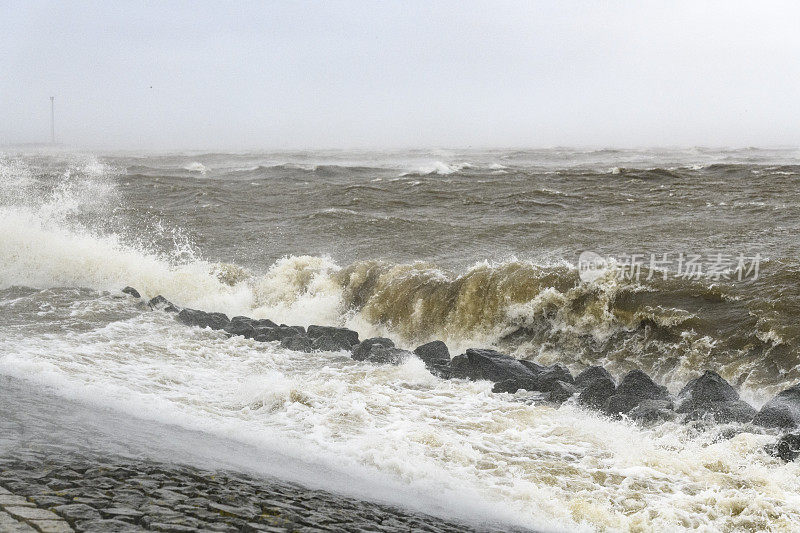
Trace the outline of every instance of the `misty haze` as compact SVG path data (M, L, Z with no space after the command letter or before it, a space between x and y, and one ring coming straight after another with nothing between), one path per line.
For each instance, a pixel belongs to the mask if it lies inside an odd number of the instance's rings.
M0 532L211 531L800 531L800 242L800 6L786 2L84 2L0 2Z

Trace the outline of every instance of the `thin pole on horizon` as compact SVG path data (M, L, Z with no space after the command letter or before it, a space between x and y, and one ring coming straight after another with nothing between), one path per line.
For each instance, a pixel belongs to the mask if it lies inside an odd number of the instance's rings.
M54 119L54 96L50 96L51 104L51 144L55 144L55 140Z

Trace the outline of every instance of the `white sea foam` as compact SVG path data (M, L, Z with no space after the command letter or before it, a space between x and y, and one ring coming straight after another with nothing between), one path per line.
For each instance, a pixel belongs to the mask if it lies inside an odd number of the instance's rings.
M184 166L184 169L191 172L195 172L203 175L207 174L208 170L206 166L199 162L194 161Z
M549 531L560 530L793 529L800 521L800 466L780 464L761 450L770 437L745 434L722 440L694 435L682 425L666 425L647 430L624 421L614 421L570 405L558 409L515 402L511 396L490 394L490 384L440 380L431 376L417 360L397 367L363 365L337 353L305 354L239 338L227 339L213 332L176 326L166 314L148 313L92 331L37 338L17 337L0 340L0 372L45 383L66 394L142 416L235 439L305 461L320 462L330 469L408 486L421 494L438 494L452 513L465 514L466 501L480 509L482 514ZM419 498L402 502L425 508Z
M403 174L404 175L414 174L421 175L427 175L431 174L446 175L454 173L466 168L471 168L470 164L466 162L458 163L445 163L441 161L436 161L421 167L420 167L413 171Z

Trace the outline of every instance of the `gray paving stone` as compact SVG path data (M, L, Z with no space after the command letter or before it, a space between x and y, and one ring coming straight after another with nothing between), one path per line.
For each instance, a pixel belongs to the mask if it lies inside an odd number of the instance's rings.
M258 514L256 510L251 508L221 504L214 502L210 502L208 505L208 509L213 512L216 512L223 516L229 516L241 518L252 518Z
M45 520L41 521L32 521L31 524L42 533L74 533L74 529L66 522L62 520Z
M0 506L4 507L9 506L24 506L35 507L36 505L32 502L26 499L25 497L12 494L4 494L0 496Z
M156 531L171 533L176 533L191 532L198 531L196 527L189 526L177 524L171 524L155 522L148 525L149 529Z
M72 504L69 504L57 506L52 509L53 511L71 522L82 520L97 520L101 518L100 512L88 505L79 503Z
M39 507L49 508L65 504L69 501L65 498L60 496L46 495L34 495L29 498Z
M83 533L124 533L145 531L144 529L124 521L112 519L104 520L92 520L77 522L75 526L76 530Z
M8 506L3 509L10 515L19 520L58 520L59 516L48 510L34 507L20 506Z
M5 512L0 511L0 530L4 533L36 533L35 529L29 525L22 522L20 522Z
M111 507L100 510L101 515L105 518L113 518L123 520L134 520L142 517L143 515L142 511L127 507Z
M77 533L142 531L149 530L180 533L186 531L251 532L302 531L364 531L460 533L476 530L463 525L382 505L352 499L276 480L255 478L244 475L100 455L84 450L69 454L63 451L54 452L34 451L12 457L0 456L0 473L6 488L19 487L32 493L31 500L41 507L50 507L57 513L47 515L47 533L62 533L71 525ZM75 478L74 473L90 472L91 476L76 478L74 487L56 491L46 486L56 480ZM13 530L0 526L0 532L33 533L33 528L6 515ZM46 513L44 509L19 505L13 507ZM14 503L25 493L15 493Z

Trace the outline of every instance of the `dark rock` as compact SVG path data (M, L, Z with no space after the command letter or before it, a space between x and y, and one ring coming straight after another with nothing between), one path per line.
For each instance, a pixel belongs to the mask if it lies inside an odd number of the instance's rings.
M575 379L574 384L581 390L585 388L592 382L598 379L605 379L614 383L613 377L611 375L606 369L601 366L590 366L581 372Z
M781 392L765 404L753 419L753 423L760 426L771 428L792 428L800 426L800 383L799 383Z
M674 406L672 400L644 400L635 407L628 413L628 417L633 420L638 422L647 423L661 422L674 419L676 415L673 409Z
M635 370L628 373L623 379L616 391L607 401L604 407L605 412L611 415L626 414L645 400L665 400L669 399L669 395L665 387L659 386L646 374L640 370Z
M225 314L213 312L212 313L185 308L180 311L177 316L177 320L186 325L203 328L207 327L216 330L222 329L229 324L229 320Z
M644 372L638 369L632 371L625 375L617 389L617 394L637 394L648 399L657 399L668 396L666 388L658 385Z
M175 313L179 312L179 308L173 304L161 295L157 295L148 302L149 307L154 310L159 310L167 312L171 312Z
M352 346L347 338L341 335L336 334L332 336L324 335L313 339L312 345L313 351L351 351Z
M60 515L68 521L72 523L79 520L99 520L101 517L100 513L94 508L88 505L79 503L60 505L52 509L55 512Z
M490 349L468 349L465 354L454 357L451 361L451 366L454 376L464 379L477 380L487 380L497 382L508 380L531 380L535 378L536 374L518 360L509 356Z
M561 404L569 399L577 392L577 388L571 383L559 380L558 380L549 385L549 401L555 403Z
M614 381L609 377L600 376L586 383L580 393L577 401L582 405L595 409L602 409L611 396L615 394L616 388Z
M445 342L438 340L436 340L422 345L414 349L413 353L417 355L427 366L446 365L450 362L450 354Z
M787 462L795 460L800 454L800 434L796 433L788 433L783 435L772 445L767 447L767 451L772 455L780 458Z
M748 423L752 421L757 412L754 408L747 403L741 400L725 401L712 402L703 404L697 408L687 412L686 421L691 421L705 419L710 419L717 423Z
M739 400L739 395L730 384L715 372L706 370L702 375L689 381L680 392L677 399L678 408L676 412L685 413L697 409L705 405L715 402L735 401Z
M536 381L545 382L557 380L566 383L575 383L575 379L567 368L567 367L557 362L556 364L544 367L543 367L541 372L536 376ZM519 361L524 365L528 366L531 361Z
M295 334L297 335L285 338L281 342L282 347L290 350L310 353L313 349L313 347L311 339L304 335Z
M544 367L537 365L541 370L536 376L535 379L537 386L537 390L545 392L549 391L553 383L560 381L571 384L574 383L574 378L566 367L561 364L555 364L550 366ZM530 369L532 362L522 360L521 363Z
M447 363L433 363L429 365L426 365L426 367L429 371L433 375L443 379L450 379L454 378L452 369L448 361Z
M492 392L497 393L516 393L519 389L530 390L526 387L532 387L533 385L532 379L526 382L522 380L512 379L496 382L492 389Z
M274 322L268 319L258 319L256 320L252 320L252 324L255 328L268 327L277 327L278 325Z
M282 341L285 339L305 334L293 327L285 326L277 326L273 327L260 327L256 329L254 339L259 342Z
M327 326L310 325L307 330L307 334L310 338L315 339L326 337L337 339L339 342L346 341L351 347L359 344L359 336L357 332L346 328L331 327Z
M743 423L750 422L756 413L755 409L739 399L739 395L730 384L715 372L711 371L706 371L699 377L689 381L678 395L678 401L677 413L687 414L685 421L708 419L718 423L725 423L736 422Z
M365 360L367 362L382 364L391 364L395 365L399 364L413 356L411 352L394 347L388 347L377 344L371 347L371 349Z
M573 378L565 366L558 364L547 367L528 361L522 360L519 362L533 373L533 377L527 377L503 380L495 385L492 392L508 392L513 393L520 389L537 392L553 392L555 397L560 397L567 394L564 384L572 384ZM573 387L570 387L569 398L577 390Z
M395 346L393 341L387 338L377 337L366 339L361 342L355 347L353 349L351 357L357 361L361 361L366 360L372 350L373 346L377 345L390 348Z
M232 335L243 336L246 338L254 338L257 331L253 324L253 320L248 317L237 316L232 318L228 324L224 326L224 330Z
M127 286L121 290L122 293L128 294L137 299L141 298L141 296L139 292L135 289L129 286Z

